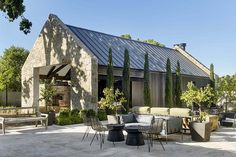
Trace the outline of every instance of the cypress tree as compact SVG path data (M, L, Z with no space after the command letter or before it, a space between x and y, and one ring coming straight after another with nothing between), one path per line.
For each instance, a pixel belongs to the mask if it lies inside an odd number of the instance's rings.
M181 99L182 89L181 74L180 64L178 60L177 62L176 73L176 82L175 86L176 84L175 91L175 99L176 107L182 107L182 103Z
M214 70L214 66L212 63L210 66L210 81L211 81L210 85L214 90L215 88L215 83Z
M127 101L126 100L124 107L125 105L126 110L128 111L130 103L130 61L129 52L126 48L125 50L124 53L124 60L123 71L122 86L122 90Z
M149 78L150 73L149 70L149 66L148 53L146 53L145 56L144 71L144 105L146 106L150 106L151 108L151 100L150 93Z
M172 78L171 65L169 57L167 60L166 69L166 75L165 90L165 105L170 108L173 107L173 98L172 89L173 91L172 87L173 88L172 82Z
M113 88L114 81L113 70L112 54L112 50L110 47L109 50L108 62L107 67L107 87L109 88Z

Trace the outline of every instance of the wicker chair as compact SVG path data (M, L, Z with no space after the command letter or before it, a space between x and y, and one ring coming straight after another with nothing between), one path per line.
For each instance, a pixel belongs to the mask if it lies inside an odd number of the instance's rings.
M158 118L159 119L155 119L155 121L151 124L152 125L148 127L146 126L141 126L139 127L139 131L143 134L147 141L148 146L148 150L150 153L150 147L153 147L153 143L154 139L157 139L160 143L164 151L165 151L165 149L163 145L161 140L160 140L159 136L161 132L163 127L163 123L164 119Z
M96 132L95 133L91 141L90 146L91 146L94 140L95 136L99 135L100 141L100 149L102 149L102 144L104 144L105 135L105 131L108 131L107 127L103 126L101 122L100 122L98 118L91 118L91 125L92 129Z

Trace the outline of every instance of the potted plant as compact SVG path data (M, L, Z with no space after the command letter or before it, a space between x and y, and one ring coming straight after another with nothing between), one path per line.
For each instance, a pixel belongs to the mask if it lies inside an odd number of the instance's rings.
M40 97L39 101L45 101L46 110L46 114L48 114L48 125L51 125L55 123L55 113L52 107L53 97L55 95L56 91L55 87L54 89L54 84L52 80L45 80L44 82L43 80L44 86L44 88L41 88L40 91L41 99Z
M212 104L210 103L212 96L213 98L213 89L208 84L206 87L200 88L200 89L195 86L194 86L192 82L189 82L187 86L187 90L186 91L182 93L181 99L190 107L192 107L194 103L198 106L199 112L199 116L194 119L194 121L190 122L190 129L192 140L195 141L203 142L211 140L210 139L211 128L211 124L210 122L206 122L205 120L207 113L202 111L203 107L204 102L205 103Z
M124 106L121 104L127 101L126 100L124 97L124 94L117 89L116 88L115 92L113 88L106 88L103 90L104 96L104 98L100 98L102 99L97 103L99 104L99 108L104 110L106 111L108 115L107 114L108 123L119 123L117 115L119 110L125 110ZM109 115L110 114L112 115Z

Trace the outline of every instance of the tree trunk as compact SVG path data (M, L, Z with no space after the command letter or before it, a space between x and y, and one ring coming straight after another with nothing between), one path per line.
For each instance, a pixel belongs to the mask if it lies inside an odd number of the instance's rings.
M8 106L8 87L6 83L6 94L5 98L6 102L5 101L6 104L4 105Z

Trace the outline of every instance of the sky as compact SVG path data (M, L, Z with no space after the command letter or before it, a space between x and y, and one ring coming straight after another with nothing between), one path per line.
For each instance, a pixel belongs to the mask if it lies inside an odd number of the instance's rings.
M0 55L2 55L3 51L13 45L25 48L31 50L35 41L50 13L57 15L64 23L101 32L119 36L122 34L130 34L135 39L154 39L162 43L168 47L172 48L174 44L181 43L187 43L186 50L201 62L208 67L213 63L215 68L215 73L221 76L235 74L236 70L236 8L236 0L147 0L121 0L117 1L105 0L78 0L74 1L62 0L43 0L37 1L33 0L25 0L26 11L24 14L33 24L31 34L25 35L18 28L19 20L11 23L6 19L4 13L0 12Z

